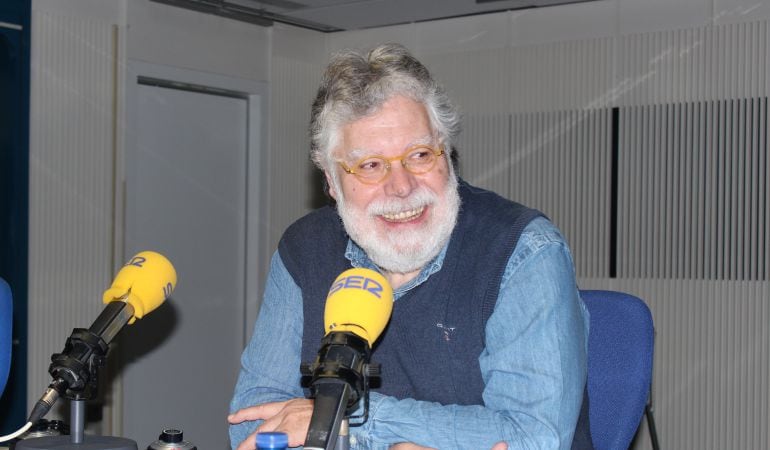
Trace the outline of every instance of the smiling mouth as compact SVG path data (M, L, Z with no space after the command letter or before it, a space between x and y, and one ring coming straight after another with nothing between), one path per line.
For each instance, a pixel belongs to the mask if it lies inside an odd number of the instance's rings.
M406 211L390 214L382 214L381 218L382 217L386 220L390 222L407 222L412 220L418 217L422 214L426 207L424 206L418 208Z

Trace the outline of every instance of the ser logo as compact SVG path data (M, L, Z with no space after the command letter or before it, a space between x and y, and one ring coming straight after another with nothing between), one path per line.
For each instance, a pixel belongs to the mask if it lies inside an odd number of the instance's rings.
M125 266L135 266L141 268L146 261L146 258L139 256L134 256L131 260L126 263Z
M369 292L378 298L382 298L381 295L384 287L376 280L366 277L358 275L351 275L337 280L330 289L328 296L329 296L342 289L361 289Z
M163 294L164 298L166 298L170 296L173 291L174 288L171 282L168 282L163 288Z

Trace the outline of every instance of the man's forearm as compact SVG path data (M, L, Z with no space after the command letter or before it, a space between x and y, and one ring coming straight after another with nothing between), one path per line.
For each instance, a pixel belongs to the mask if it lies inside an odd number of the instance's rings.
M558 448L558 434L546 431L543 435L537 435L537 430L548 428L526 423L528 417L524 414L518 419L479 405L444 405L410 399L400 400L387 396L371 393L371 408L369 420L362 427L351 427L351 448L357 450L383 450L399 443L410 443L424 447L444 450L478 448L490 448L502 441L512 443L511 448Z

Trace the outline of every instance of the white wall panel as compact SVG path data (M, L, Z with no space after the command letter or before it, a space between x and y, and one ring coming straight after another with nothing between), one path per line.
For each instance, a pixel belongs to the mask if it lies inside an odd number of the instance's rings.
M398 42L417 52L419 48L417 37L417 27L414 23L396 26L376 28L338 33L333 33L325 35L327 46L327 53L330 54L337 50L348 49L353 49L366 50L381 43L392 42Z
M697 29L623 36L621 77L629 79L642 72L644 79L621 100L620 177L630 182L621 184L620 216L620 275L628 277L727 279L734 280L767 280L767 181L767 22L745 22Z
M417 48L422 55L432 55L473 51L487 51L493 49L506 48L509 44L511 31L508 25L510 20L509 14L485 14L475 16L435 21L429 21L415 26L417 37ZM483 72L485 67L477 67L478 72Z
M268 61L270 54L270 28L260 26L144 0L127 0L126 5L126 19L129 26L127 34L127 54L129 58L159 64L231 76L258 81L266 81L269 76Z
M515 46L571 41L579 41L612 36L617 33L617 26L618 4L617 0L600 0L549 7L518 10L509 12L511 36L510 45Z
M280 237L287 226L312 209L323 205L324 197L321 191L321 176L310 160L309 154L310 146L308 127L310 116L310 108L323 70L321 65L290 58L276 56L272 58L271 92L271 139L267 165L270 176L269 214L267 251L271 253L275 248Z
M495 114L500 113L507 114L510 109L510 94L512 87L510 82L511 72L510 54L508 49L490 49L482 51L468 51L437 55L427 54L420 60L430 68L434 77L442 83L463 114L469 117L475 114Z
M540 209L562 230L571 246L578 274L588 276L606 275L609 265L610 161L611 113L608 109L529 113L517 113L512 116L509 177L510 181L509 197L526 205Z
M616 97L617 86L613 84L613 59L614 44L612 38L601 38L581 41L572 41L516 47L511 47L510 66L508 73L508 80L511 86L510 91L511 111L518 112L547 111L556 111L570 109L589 109L605 107L612 104Z
M622 99L621 104L650 104L673 101L686 101L753 97L765 95L768 91L768 51L770 44L767 21L737 23L680 30L622 36L619 42L619 83L628 80L628 89Z
M109 21L61 15L33 9L32 19L30 127L29 285L28 307L29 321L28 398L38 398L51 380L47 372L51 354L61 351L73 328L88 326L102 309L101 294L109 284L113 274L114 117L115 87L115 29Z
M327 62L326 45L325 35L319 32L295 27L278 23L275 23L272 28L271 38L271 56L293 59L309 63L312 62L322 66ZM320 69L317 76L320 81L321 74Z
M109 22L115 21L120 16L123 6L125 0L32 0L32 7L36 10L66 16L77 16L83 18L87 17L100 20L105 20Z
M699 27L711 24L713 19L713 0L678 0L674 1L668 0L617 0L619 7L618 30L624 34L653 32L676 29Z
M517 163L511 156L510 147L511 135L510 131L511 121L509 114L477 114L468 114L463 123L464 130L457 144L459 156L459 175L472 184L492 190L505 196L509 196L512 189L511 182L511 166Z
M770 1L766 0L714 0L714 24L721 24L770 19Z

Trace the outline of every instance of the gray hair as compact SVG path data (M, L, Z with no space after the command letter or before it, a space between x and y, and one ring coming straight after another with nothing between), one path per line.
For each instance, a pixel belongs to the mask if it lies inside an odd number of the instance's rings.
M340 127L376 112L386 101L397 95L403 95L423 104L426 108L433 128L449 153L452 148L452 142L460 130L460 115L441 85L434 80L426 67L415 58L406 48L399 44L384 44L374 48L365 55L351 50L336 53L327 68L312 106L310 126L311 148L311 158L316 165L323 170L332 166L331 151L338 143Z

